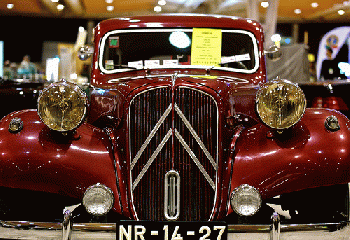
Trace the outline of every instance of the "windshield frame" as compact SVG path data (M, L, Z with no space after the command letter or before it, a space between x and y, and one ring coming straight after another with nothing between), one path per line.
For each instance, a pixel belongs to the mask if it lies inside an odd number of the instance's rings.
M167 66L163 66L155 68L150 69L207 69L209 68L217 70L222 70L231 72L244 73L250 74L254 73L258 70L260 66L259 51L258 44L257 40L255 36L252 32L246 30L234 29L220 29L224 33L239 33L248 35L251 39L253 44L255 61L255 66L251 69L239 69L227 67L222 67L202 65L187 65ZM109 74L122 73L131 71L135 71L135 69L126 68L124 69L112 69L114 70L105 69L103 65L103 56L106 42L109 36L114 34L125 33L137 33L152 32L156 33L163 32L161 33L168 32L180 31L187 32L193 32L193 28L172 28L168 29L137 29L119 30L115 30L107 32L101 39L101 43L99 48L98 61L98 65L101 72L105 74ZM147 68L137 69L138 70L143 70Z

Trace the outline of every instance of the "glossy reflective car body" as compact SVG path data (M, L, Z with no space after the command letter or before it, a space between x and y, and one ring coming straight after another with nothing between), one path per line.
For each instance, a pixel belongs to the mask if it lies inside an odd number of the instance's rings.
M49 101L45 101L45 109L62 108L58 120L70 116L76 128L59 131L50 128L49 123L41 121L36 110L16 112L5 117L0 124L0 185L8 191L19 189L17 195L45 193L64 199L56 206L75 206L64 210L63 235L69 236L73 210L86 212L79 205L82 201L90 214L82 213L74 221L106 221L118 226L120 220L141 220L159 222L194 222L223 221L229 224L229 232L266 231L251 224L270 224L277 205L290 213L281 216L281 222L288 224L321 223L325 226L340 226L348 217L348 190L350 159L350 121L336 110L305 108L305 97L298 87L286 80L274 79L275 86L269 89L266 77L263 31L260 24L252 20L223 16L185 15L160 15L106 20L96 25L89 102L86 106L86 118L83 122L68 111L85 110L83 104L78 106L58 97L52 107ZM24 126L18 131L9 131L10 122L15 129L20 118ZM273 224L280 227L279 215L275 212ZM56 88L63 90L66 82L55 83ZM319 208L325 204L331 205L326 212ZM97 231L106 225L90 225ZM113 205L108 214L99 216L109 210L111 201ZM48 210L42 217L53 216ZM38 221L29 214L29 221ZM273 234L278 236L278 229L274 228ZM3 220L11 220L5 213ZM306 225L298 225L298 231ZM283 120L289 124L280 124ZM21 215L16 212L16 219Z

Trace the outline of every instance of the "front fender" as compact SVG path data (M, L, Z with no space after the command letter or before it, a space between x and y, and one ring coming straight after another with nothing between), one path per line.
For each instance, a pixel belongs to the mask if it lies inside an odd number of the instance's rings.
M286 193L304 189L350 182L350 121L343 115L335 110L325 109L307 109L301 121L291 129L285 131L281 134L274 132L269 128L263 124L259 124L247 129L243 130L235 146L235 153L232 171L231 192L237 187L244 183L258 188L264 200L265 199ZM325 120L329 115L333 115L338 118L340 126L340 130L332 132L325 128Z
M81 199L86 188L97 183L101 183L111 188L114 193L115 199L115 211L120 212L119 196L116 185L116 178L113 155L108 137L103 131L84 122L77 130L73 137L64 137L60 134L49 130L40 120L36 110L23 110L25 111L15 112L2 119L0 123L0 186L46 192L55 193ZM10 133L8 129L10 121L15 117L20 118L23 122L23 130L17 133Z

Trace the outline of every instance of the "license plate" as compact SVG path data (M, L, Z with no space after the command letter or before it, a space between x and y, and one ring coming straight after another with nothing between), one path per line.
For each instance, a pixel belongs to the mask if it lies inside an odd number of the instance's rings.
M163 222L141 221L121 221L117 223L116 233L117 235L117 240L185 240L189 239L194 240L227 240L227 224L224 222Z

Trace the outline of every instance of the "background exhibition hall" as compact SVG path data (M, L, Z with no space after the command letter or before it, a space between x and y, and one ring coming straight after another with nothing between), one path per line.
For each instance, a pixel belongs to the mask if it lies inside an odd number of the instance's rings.
M275 0L271 1L251 0L219 0L215 1L193 0L188 1L180 0L141 0L137 1L97 0L5 0L0 2L0 18L1 24L0 39L3 43L3 61L21 62L24 55L30 55L31 61L44 66L46 57L43 50L47 42L70 43L76 43L79 27L84 27L88 32L88 38L91 30L99 21L114 17L123 17L139 15L148 15L174 13L193 13L216 14L252 18L264 24L270 15L269 7L277 5L276 31L282 38L282 45L290 45L296 43L305 43L308 47L308 52L314 56L311 60L317 59L319 44L323 36L329 31L337 27L350 26L350 5L348 1L340 0Z

